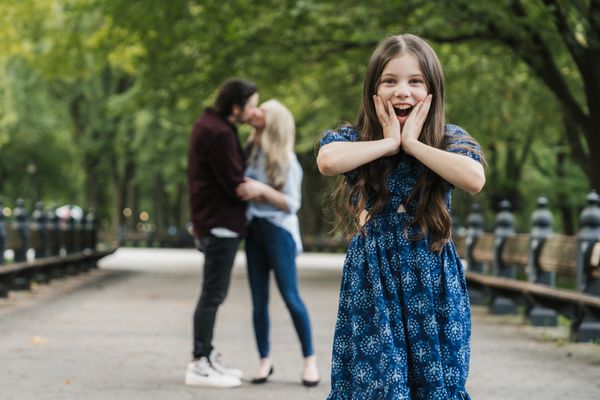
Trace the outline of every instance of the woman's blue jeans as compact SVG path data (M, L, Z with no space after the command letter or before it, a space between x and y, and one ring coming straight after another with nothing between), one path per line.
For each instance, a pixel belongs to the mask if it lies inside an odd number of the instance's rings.
M299 293L296 265L296 245L290 233L284 229L260 218L253 218L249 226L245 249L247 257L248 274L253 304L253 322L258 350L261 358L268 357L270 348L269 339L269 332L270 324L268 310L269 288L269 278L271 269L274 274L278 288L290 313L301 344L303 356L307 357L314 354L312 342L310 323L307 309L302 300Z

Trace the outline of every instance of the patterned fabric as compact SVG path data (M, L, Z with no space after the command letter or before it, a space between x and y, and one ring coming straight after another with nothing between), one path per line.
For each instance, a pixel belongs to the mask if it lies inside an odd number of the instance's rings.
M453 243L446 244L440 254L430 252L428 236L418 240L409 239L417 235L417 227L409 227L414 204L405 204L409 194L423 165L411 156L403 155L386 184L392 195L390 201L383 212L372 217L365 225L365 235L357 233L351 241L344 265L332 358L332 389L327 400L470 400L465 388L469 366L470 344L470 310L464 273L460 260ZM446 150L463 154L480 161L476 153L464 148L476 146L465 131L455 125L448 125L446 129L449 145ZM358 133L350 127L326 132L320 146L336 141L358 141ZM345 175L351 185L356 178L357 171L351 171ZM396 212L401 204L405 206L407 213ZM445 200L450 207L450 188Z

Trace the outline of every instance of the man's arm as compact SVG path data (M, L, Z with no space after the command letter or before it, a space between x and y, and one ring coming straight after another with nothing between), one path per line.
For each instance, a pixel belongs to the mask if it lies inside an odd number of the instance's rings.
M240 202L235 190L238 185L244 181L244 161L239 154L237 139L233 132L215 132L208 157L210 167L219 185L228 196Z

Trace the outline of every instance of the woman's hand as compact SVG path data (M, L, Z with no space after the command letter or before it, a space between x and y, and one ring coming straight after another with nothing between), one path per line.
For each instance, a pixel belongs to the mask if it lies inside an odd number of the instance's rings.
M420 135L431 105L432 97L430 93L425 99L417 104L410 113L402 129L401 135L402 137L402 149L408 154L412 154L410 149L413 144L418 141Z
M388 100L386 105L379 95L374 95L373 97L377 116L383 132L384 139L390 140L392 147L389 153L385 154L388 156L396 154L399 152L401 143L401 131L400 124L394 110L392 103Z
M241 200L266 203L270 204L285 212L289 212L288 203L285 195L281 192L264 183L245 176L243 183L239 184L236 189L236 193Z
M261 182L245 176L243 183L239 184L236 189L236 193L241 200L246 201L261 201L263 197L267 187L267 185Z

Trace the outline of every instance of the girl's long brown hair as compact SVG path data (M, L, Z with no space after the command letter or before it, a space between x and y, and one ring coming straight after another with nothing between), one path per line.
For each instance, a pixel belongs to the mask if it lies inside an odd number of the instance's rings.
M364 82L361 103L355 128L359 133L361 142L383 139L383 132L377 117L372 95L376 94L382 72L387 63L394 58L407 53L413 55L418 61L420 69L425 78L428 90L433 97L429 112L418 140L435 148L445 149L449 148L449 139L445 134L445 100L443 72L438 58L434 51L426 41L415 35L405 34L386 38L379 43L370 58ZM375 215L381 212L390 199L390 194L385 183L398 163L400 155L375 160L360 167L357 182L351 186L344 180L339 183L333 193L333 202L340 226L348 233L357 230L362 231L360 215L366 207L369 194L374 195L369 215ZM428 232L431 250L439 252L451 236L451 217L445 203L442 178L426 167L418 177L406 204L416 201L416 208L412 224L418 226L420 234L415 239L423 238ZM468 139L476 144L473 138ZM468 147L472 152L476 149Z

